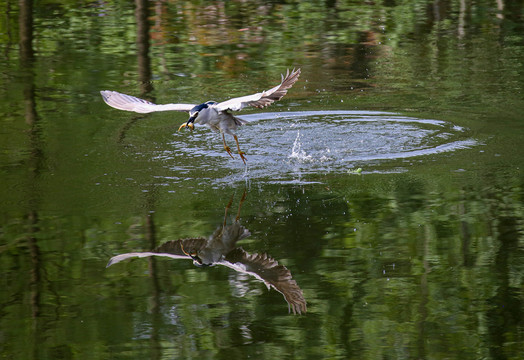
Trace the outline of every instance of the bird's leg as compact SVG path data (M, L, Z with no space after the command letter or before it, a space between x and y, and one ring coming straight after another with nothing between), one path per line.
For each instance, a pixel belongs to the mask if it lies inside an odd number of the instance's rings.
M239 203L236 219L234 220L238 221L240 217L241 208L243 203L245 200L247 194L245 188L244 191Z
M224 228L226 224L227 216L228 212L232 204L234 196L234 194L233 194L230 199L230 200L226 206L225 211L223 225Z
M223 141L224 148L229 155L233 158L234 158L229 147L229 145L228 147L225 140L225 136L224 133L222 133Z
M188 122L184 123L179 127L178 131L179 131L185 127L187 127L191 130L195 129L194 128L194 127L193 123L186 123Z
M238 152L245 165L247 160L245 156L244 157L245 153L242 151L241 150L239 146L239 142L238 139L236 135L233 135L233 136L235 140L237 145Z

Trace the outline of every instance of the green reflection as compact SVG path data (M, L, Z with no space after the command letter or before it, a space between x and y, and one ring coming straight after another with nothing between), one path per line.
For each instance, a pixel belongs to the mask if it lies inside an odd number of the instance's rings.
M438 2L265 1L59 2L0 2L0 185L0 267L2 274L0 298L0 354L6 358L248 358L400 358L516 359L522 355L523 242L522 119L523 60L522 1ZM218 101L270 87L283 70L300 65L303 77L277 111L376 110L445 121L468 129L481 146L451 152L391 161L354 163L351 168L363 168L359 176L338 170L301 174L300 184L273 181L271 172L262 180L230 165L229 158L187 157L173 151L172 143L206 143L201 139L182 139L173 134L183 118L161 115L129 117L109 112L97 92L113 88L157 102L193 102L210 97ZM241 244L249 253L266 250L292 272L309 304L306 316L287 316L280 294L262 292L259 283L249 281L246 294L231 294L231 272L226 268L203 271L183 262L137 261L114 274L104 268L107 259L123 250L154 249L158 238L168 240L211 234L230 194L247 186L250 196L243 209L242 223L253 234ZM230 182L217 184L214 179L229 176Z

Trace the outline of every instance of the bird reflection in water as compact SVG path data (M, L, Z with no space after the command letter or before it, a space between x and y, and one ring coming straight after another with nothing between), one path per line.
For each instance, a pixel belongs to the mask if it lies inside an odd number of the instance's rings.
M169 241L149 252L134 252L122 254L112 257L108 262L107 267L129 258L138 257L160 256L175 259L192 259L194 264L199 267L205 267L217 265L223 265L241 273L250 275L265 283L268 289L272 288L281 293L288 304L289 310L296 314L306 313L307 309L306 302L301 289L293 279L291 273L286 267L264 253L260 254L256 253L250 254L235 244L239 241L251 235L249 230L242 226L239 221L241 208L246 196L245 191L240 201L235 220L228 226L227 221L227 215L233 201L233 196L226 207L223 223L207 238L189 238Z

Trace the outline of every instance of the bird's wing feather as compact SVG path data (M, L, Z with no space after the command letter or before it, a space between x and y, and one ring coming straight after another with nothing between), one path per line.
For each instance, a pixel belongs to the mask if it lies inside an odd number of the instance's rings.
M188 259L192 258L188 255L199 251L206 245L206 239L202 238L187 238L189 239L171 240L159 246L150 252L134 252L117 255L110 259L106 267L107 267L127 259L135 257L142 258L142 257L157 256L168 257L174 259Z
M298 79L301 72L301 69L294 70L290 73L288 68L285 78L282 74L282 83L269 90L264 91L259 93L231 99L220 103L214 106L217 110L222 111L229 110L234 111L238 111L248 106L251 106L259 108L263 108L270 105L274 102L280 100L283 96L287 94L287 90L291 88Z
M111 258L106 266L107 267L127 259L135 257L141 258L143 257L158 256L167 257L175 259L190 258L190 257L184 254L185 255L176 255L167 253L147 252L132 252L130 253L126 253L118 255L115 256Z
M277 261L273 259L266 254L250 254L239 247L228 253L223 261L217 263L229 267L237 271L249 274L264 282L268 288L272 287L283 295L294 314L300 314L307 311L306 301L301 290L296 281L292 279L291 273L284 265L280 265Z
M169 241L162 244L153 250L154 252L161 253L167 253L179 255L184 255L196 253L200 252L205 247L207 243L205 238L188 238L182 239Z
M189 111L196 105L192 104L168 104L158 105L148 101L114 91L105 90L100 92L104 101L107 105L120 110L131 111L139 113L147 113L161 111Z

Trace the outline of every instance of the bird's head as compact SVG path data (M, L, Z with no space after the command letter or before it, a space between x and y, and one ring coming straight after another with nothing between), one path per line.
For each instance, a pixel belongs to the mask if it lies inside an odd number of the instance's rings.
M189 124L193 124L201 115L202 114L206 112L206 109L208 109L210 105L213 105L217 103L213 101L209 101L195 106L189 111L189 113L190 117L186 123L186 126L190 127L191 129L193 126Z
M194 254L188 254L191 258L193 260L193 264L198 267L202 268L203 267L208 267L213 265L213 263L204 263L202 259L197 253L192 253Z
M193 260L193 264L198 267L207 267L213 265L211 264L204 263L197 250L193 249L186 251L184 248L183 241L181 244L181 248L182 252Z

